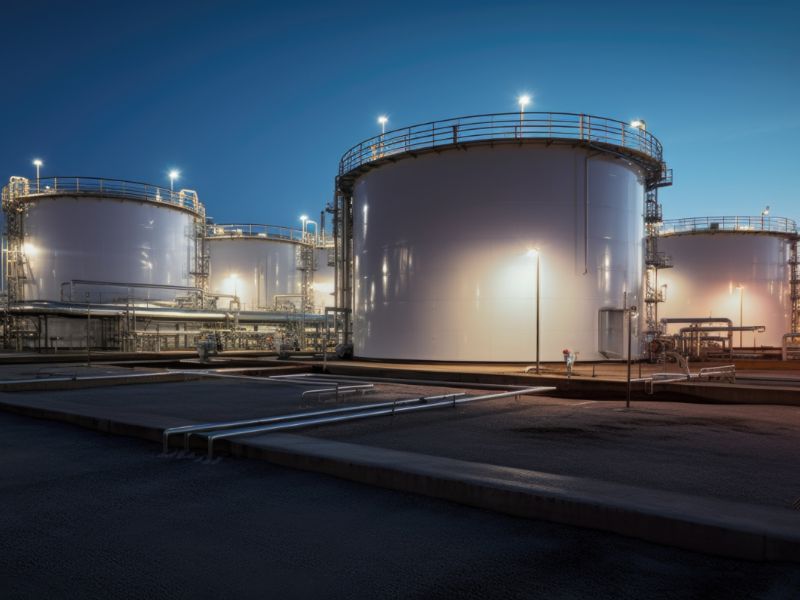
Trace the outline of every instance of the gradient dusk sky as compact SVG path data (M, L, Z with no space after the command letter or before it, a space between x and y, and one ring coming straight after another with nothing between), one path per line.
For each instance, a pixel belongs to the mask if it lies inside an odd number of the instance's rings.
M348 147L380 131L377 116L388 114L389 128L462 115L514 111L519 93L533 94L534 110L590 113L625 120L642 117L664 145L666 162L674 169L675 185L661 194L665 217L743 214L756 215L768 204L772 215L800 218L796 177L800 161L795 144L800 136L800 2L435 2L153 2L27 1L4 0L0 28L2 74L0 176L33 175L32 159L44 159L43 175L88 175L169 184L165 173L172 167L182 170L181 187L195 188L217 222L253 222L296 225L301 213L317 214L332 195L338 160Z

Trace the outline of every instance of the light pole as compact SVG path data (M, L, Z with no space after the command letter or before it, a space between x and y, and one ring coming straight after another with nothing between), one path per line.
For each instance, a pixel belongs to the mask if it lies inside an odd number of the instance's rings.
M742 331L743 323L743 295L744 287L740 282L735 289L738 289L740 293L740 329L739 333L740 343L740 348L744 347L742 342L743 336L743 329Z
M180 171L174 169L169 171L168 175L170 180L170 186L171 192L175 193L174 192L174 181L180 177Z
M627 374L626 397L626 409L630 408L631 392L631 370L632 348L632 337L633 327L632 329L633 317L637 310L637 306L628 306L628 295L626 290L623 294L623 314L627 314L628 326L627 353Z
M528 251L528 256L536 258L536 288L535 292L536 298L536 367L536 373L540 374L540 317L541 313L540 308L540 293L541 289L540 266L540 253L538 249L532 249Z
M770 208L768 204L761 213L761 229L764 230L765 218L765 217L769 215Z
M42 160L37 158L33 160L33 164L36 168L36 176L37 190L38 194L40 190L40 169L43 164Z
M532 101L529 95L525 94L526 95L521 95L518 99L518 103L520 107L520 113L519 136L521 139L522 135L525 107Z
M636 136L638 139L638 145L641 149L644 143L644 136L642 135L646 130L646 122L642 119L636 119L630 122L630 126L635 129L639 130L641 133Z
M385 134L386 124L388 121L388 117L384 115L382 115L378 117L378 123L380 124L382 129L381 133L382 137Z

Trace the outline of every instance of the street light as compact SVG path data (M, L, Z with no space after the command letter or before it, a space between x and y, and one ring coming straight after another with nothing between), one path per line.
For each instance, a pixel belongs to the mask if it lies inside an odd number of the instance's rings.
M646 129L646 122L642 119L636 119L630 122L630 126L635 129L637 129L641 131L645 131Z
M742 337L743 339L743 329L742 331L743 323L743 296L744 288L743 284L739 283L736 288L740 293L740 329L739 334L740 340L740 348L744 347L743 346Z
M530 249L527 254L530 257L536 259L536 373L540 374L540 292L541 288L540 283L540 253L538 249Z
M623 291L623 314L627 314L628 325L627 354L627 369L626 402L626 409L630 408L631 392L631 370L633 326L632 326L634 317L637 316L637 306L628 306L628 291Z
M174 181L180 177L180 171L174 169L169 171L168 175L170 180L170 186L171 192L174 192Z
M386 123L388 122L388 117L384 115L382 115L378 117L378 123L381 125L382 129L382 135L385 134Z
M40 169L43 165L43 161L42 160L37 158L33 160L33 164L36 168L36 169L37 194L40 190Z
M762 231L764 228L764 217L768 216L769 215L770 207L768 204L761 212L761 225Z
M524 114L525 108L531 101L531 96L525 94L518 97L518 103L520 107L520 133L519 137L522 137L522 129L524 118Z

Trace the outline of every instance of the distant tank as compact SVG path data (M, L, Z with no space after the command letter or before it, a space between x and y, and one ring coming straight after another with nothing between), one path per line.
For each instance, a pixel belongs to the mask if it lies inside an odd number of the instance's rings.
M197 267L198 223L204 222L204 209L195 192L188 190L174 191L145 183L85 177L65 177L43 178L35 182L16 176L3 191L3 206L8 225L10 266L9 282L16 300L109 303L136 301L172 301L181 296L191 296L199 293L194 275Z
M660 232L659 247L671 260L673 267L659 271L658 283L663 301L659 306L659 318L704 317L728 318L734 326L765 326L765 332L733 332L734 345L753 346L780 346L783 335L791 330L792 311L789 262L792 245L796 243L797 231L795 222L789 219L769 216L722 216L665 220Z
M220 295L216 305L221 308L229 308L236 297L241 311L272 310L289 306L298 309L302 305L303 281L301 252L303 248L302 233L299 229L259 224L223 224L209 226L206 240L209 258L209 292L211 296Z

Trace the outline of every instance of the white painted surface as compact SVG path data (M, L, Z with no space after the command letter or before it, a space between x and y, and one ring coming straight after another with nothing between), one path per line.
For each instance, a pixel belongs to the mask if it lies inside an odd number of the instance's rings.
M316 248L314 251L315 263L315 268L313 276L314 303L315 308L320 312L324 312L324 307L331 307L335 306L335 270L334 266L328 264L329 252L329 248ZM331 247L330 252L334 251Z
M354 338L356 356L372 358L471 361L533 361L535 357L535 260L527 255L530 248L539 247L541 259L541 360L561 361L563 348L579 352L579 360L602 359L598 351L598 309L622 306L624 290L630 290L632 303L638 304L642 282L643 186L640 170L626 161L599 154L589 159L588 262L584 262L584 177L587 152L583 149L557 146L522 145L456 149L382 165L357 179L354 190L354 245L355 271Z
M63 286L65 295L62 299L62 284L74 280L86 280L125 283L193 286L194 216L188 211L154 202L87 196L53 195L26 201L27 214L24 220L24 248L30 269L23 287L26 300L69 300L69 286ZM168 290L77 285L72 288L73 300L97 302L125 301L126 297L156 300L170 300L187 292Z
M275 305L275 296L281 294L300 294L302 283L301 273L298 269L298 252L299 244L295 242L256 237L231 237L209 238L207 244L209 255L209 293L235 294L239 297L241 310L272 310ZM291 303L300 306L301 302L299 298L281 298L280 303ZM231 298L220 298L218 304L219 308L228 308Z
M780 346L782 335L790 329L790 316L788 260L788 244L785 238L775 234L720 232L667 235L659 239L659 250L672 257L674 268L659 271L659 285L666 284L666 302L659 304L659 317L715 317L730 318L736 326L740 325L740 308L742 309L744 325L765 325L767 331L762 334L744 333L741 342L746 346L759 345ZM675 325L668 328L668 333L676 333L679 326ZM739 345L739 333L734 333L734 345Z

